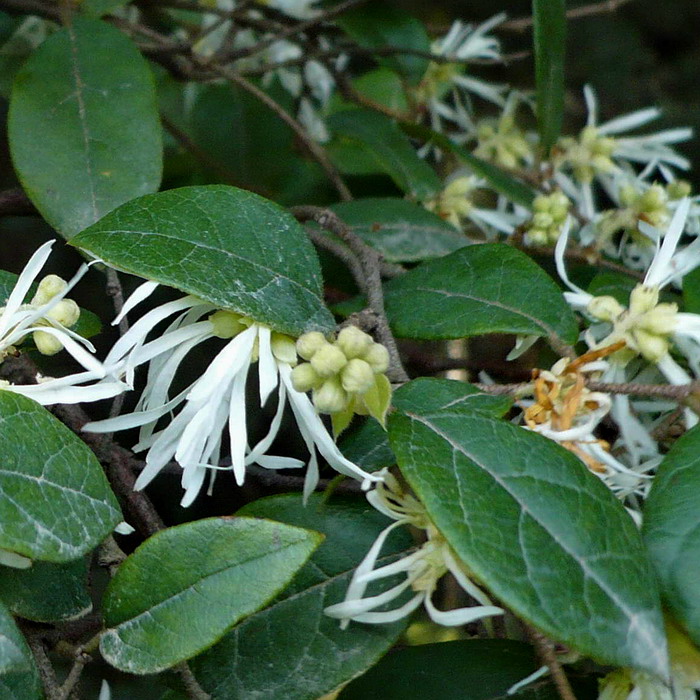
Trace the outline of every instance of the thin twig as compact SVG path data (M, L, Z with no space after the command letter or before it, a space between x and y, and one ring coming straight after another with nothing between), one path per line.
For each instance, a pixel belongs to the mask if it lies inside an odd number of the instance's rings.
M57 700L60 689L53 667L47 653L46 648L40 634L32 630L23 629L28 644L32 652L40 676L47 700Z
M335 188L343 201L349 201L353 199L352 195L337 169L330 160L324 148L314 141L307 133L303 126L272 98L265 92L235 72L223 66L213 65L209 66L213 72L233 83L252 95L270 109L286 124L292 129L310 154L322 168Z
M613 13L622 6L631 1L629 0L605 0L571 9L566 12L567 19L576 19L601 14ZM532 26L534 21L532 16L505 21L497 29L509 31L521 32Z
M92 657L81 648L76 651L75 659L68 675L55 696L55 700L67 700L79 682L83 670L86 664L92 661Z
M186 661L182 662L175 667L175 668L179 674L188 697L192 700L210 700L211 696L202 689Z
M292 212L299 221L314 221L323 228L333 233L343 240L359 262L363 275L355 278L360 288L366 295L368 306L377 316L377 334L380 341L387 348L390 358L390 367L387 375L392 382L401 383L409 380L403 366L395 339L390 328L385 309L381 273L381 254L366 244L360 237L353 233L335 213L329 210L313 206L300 206L292 209Z
M537 630L529 625L525 625L529 636L534 644L538 655L543 664L549 668L550 674L561 700L576 700L576 697L565 673L559 661L556 656L552 643L541 633Z

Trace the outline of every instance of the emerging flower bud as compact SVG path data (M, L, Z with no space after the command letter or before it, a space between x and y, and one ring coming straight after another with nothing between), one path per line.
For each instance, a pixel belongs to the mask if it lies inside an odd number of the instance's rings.
M660 335L667 335L672 333L675 329L677 325L677 316L678 308L676 304L672 303L660 303L651 310L645 313L639 320L636 325L637 328L641 328L652 333Z
M76 324L80 315L80 309L76 302L70 299L63 299L54 306L45 316L59 323L64 327L69 328Z
M39 284L35 295L31 303L34 306L41 306L47 303L57 295L63 293L68 286L66 281L56 275L52 274L43 278Z
M363 394L369 390L374 384L374 373L371 367L366 361L356 358L350 360L346 366L341 371L341 380L343 388L350 393Z
M638 347L640 353L644 358L653 363L657 363L669 350L669 342L662 336L651 333L640 328L635 328L632 332L633 337Z
M338 377L329 377L322 385L319 389L313 391L312 398L314 404L319 412L324 413L337 413L346 408L348 401L348 396L342 386Z
M592 299L587 305L586 310L597 319L608 322L613 322L624 312L624 308L613 296L599 296Z
M296 345L293 339L286 335L273 331L271 334L271 349L274 356L279 361L284 362L292 366L296 365L297 361Z
M43 331L35 331L33 334L33 340L38 350L41 354L49 356L55 354L64 348L60 339L50 334Z
M243 317L236 313L228 311L220 310L208 317L213 326L213 333L216 337L224 339L230 339L242 332L247 327L241 321Z
M347 363L348 360L342 350L336 346L327 343L322 347L316 351L310 361L313 368L321 377L330 377L337 374Z
M304 393L310 390L319 388L324 380L320 377L309 363L301 363L292 370L291 376L292 384L297 391Z
M387 349L382 345L378 343L373 343L362 358L368 363L374 372L378 374L381 373L386 372L389 366L389 354Z
M317 331L306 333L299 337L296 344L296 349L299 356L306 360L310 360L317 351L329 344L323 334Z
M630 295L630 300L629 309L631 313L635 315L642 314L654 308L658 304L659 296L659 291L658 287L649 287L639 283L632 291Z
M336 344L343 352L349 360L360 357L368 350L373 342L371 336L354 326L349 326L344 328L339 332Z

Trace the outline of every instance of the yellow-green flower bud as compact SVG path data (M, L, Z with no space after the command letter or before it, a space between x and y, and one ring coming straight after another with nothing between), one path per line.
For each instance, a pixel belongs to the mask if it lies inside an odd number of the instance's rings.
M631 313L635 315L641 314L651 310L658 304L659 295L659 291L658 287L649 287L639 283L632 291L630 295L630 301L629 308Z
M373 342L371 336L354 326L349 326L344 328L339 332L336 344L342 351L349 360L360 357L367 351Z
M613 296L599 296L592 299L588 304L586 309L594 318L604 321L613 322L624 312L624 308Z
M52 335L43 331L35 331L33 334L33 339L38 351L42 354L48 356L56 354L63 349L63 344L59 339Z
M273 331L271 334L271 349L275 358L281 362L294 366L297 362L296 344L292 338L286 335Z
M673 200L677 200L690 195L691 191L691 186L689 182L683 180L680 180L669 183L667 186L668 197Z
M347 363L348 360L342 350L336 346L327 343L316 351L311 358L311 365L318 374L322 377L330 377L337 374Z
M374 384L374 373L371 366L365 361L361 359L356 358L350 360L346 366L341 371L340 375L343 388L350 393L363 394L369 390Z
M37 291L31 303L35 306L41 306L47 303L57 295L64 293L67 287L67 282L58 276L53 274L47 276L42 279L38 286Z
M363 356L362 358L368 363L374 372L378 374L381 373L386 372L389 366L389 354L387 349L382 345L378 343L373 343Z
M541 229L531 229L527 231L527 242L537 245L545 245L549 242L549 238L547 232Z
M636 328L632 331L632 335L638 347L638 350L644 358L653 363L658 362L669 350L669 342L662 336L651 333L640 328Z
M671 333L675 330L677 323L677 316L678 308L676 303L661 303L643 315L634 326L640 328L655 334L663 335L667 335Z
M657 209L665 206L667 197L666 198L666 193L663 187L657 184L650 187L641 197L640 204L643 211Z
M224 339L229 339L234 337L246 328L246 325L242 323L242 316L234 312L221 310L210 315L208 320L212 323L213 328L212 331L215 336Z
M299 356L306 360L310 360L317 351L329 344L323 334L317 331L306 333L299 337L296 344L296 349Z
M346 408L348 401L348 395L341 385L341 383L338 377L330 377L324 381L320 388L313 391L312 396L312 400L318 411L322 413L338 413Z
M532 220L533 226L537 229L546 229L553 225L553 219L550 213L546 212L539 212L534 215Z
M63 299L56 304L45 316L59 323L64 327L69 328L76 324L80 315L80 309L76 302L70 299Z
M550 208L550 198L545 195L538 195L533 201L533 212L548 212Z
M623 205L628 207L632 205L636 200L638 195L637 191L632 185L626 184L620 188L619 192L619 196L620 200Z
M310 390L320 388L324 380L320 377L309 363L301 363L292 370L291 376L292 384L297 391L304 393Z

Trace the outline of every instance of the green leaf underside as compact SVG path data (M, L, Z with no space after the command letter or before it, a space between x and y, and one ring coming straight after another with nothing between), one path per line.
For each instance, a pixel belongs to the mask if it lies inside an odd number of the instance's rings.
M334 326L333 317L323 304L320 267L314 250L303 229L290 214L274 203L254 194L234 187L214 185L186 187L143 197L125 204L79 235L71 242L122 270L173 287L212 303L217 307L242 313L281 332L296 336L311 330L330 331Z
M0 443L3 447L0 463L0 547L33 559L60 562L75 559L89 551L108 535L122 518L117 503L98 462L91 450L73 433L41 406L30 399L7 391L0 391Z
M75 17L70 25L50 36L32 55L16 76L10 106L8 129L13 162L25 190L46 220L65 237L69 238L121 204L133 198L158 189L162 167L161 127L159 122L154 82L147 64L131 41L119 30L97 20Z
M15 569L8 567L0 567L0 600L15 614L27 619L39 622L49 622L72 619L87 613L92 609L92 602L87 588L88 562L84 557L75 561L59 564L44 562L34 562L29 569Z
M667 673L665 638L657 588L636 526L609 490L573 455L548 439L513 425L478 414L454 413L448 410L423 413L392 414L389 421L390 440L402 471L428 511L433 521L468 568L500 600L547 635L605 663L644 669L662 676Z
M382 254L387 262L419 262L423 260L441 257L469 244L469 240L448 223L423 207L407 200L391 198L366 198L338 204L331 207L353 232Z
M313 527L326 534L326 538L282 595L271 606L252 615L231 631L216 645L189 662L201 686L217 700L238 700L249 697L259 700L314 700L363 672L390 648L407 625L408 619L386 625L364 625L352 623L346 630L341 630L337 621L323 614L324 608L343 599L354 569L364 556L378 534L390 521L366 504L352 499L333 497L326 503L322 494L313 494L305 508L299 494L287 494L261 499L244 507L239 513L259 517L273 517L296 526ZM390 555L411 547L412 540L406 531L392 533L383 551Z
M335 19L336 23L353 39L362 47L369 49L391 46L406 49L409 53L376 58L379 64L405 75L409 83L417 84L424 75L429 62L425 57L411 54L411 50L418 52L430 52L430 39L422 22L408 14L405 10L377 0L346 12Z
M70 329L84 337L89 338L95 336L101 331L102 324L98 316L92 312L81 308L78 322ZM18 275L4 270L0 270L0 306L2 306L7 300L18 279ZM24 300L26 304L33 297L36 292L37 284L33 284Z
M4 605L0 604L0 697L10 700L41 700L43 696L39 676L31 652L20 631Z
M139 547L120 567L107 589L104 600L104 612L107 629L102 636L99 647L106 660L120 670L138 674L155 673L190 658L213 644L237 621L262 607L287 584L323 538L319 534L275 522L245 518L209 518L170 528L156 534Z
M700 430L696 426L675 443L658 468L651 491L645 505L643 525L644 538L661 585L662 595L673 613L696 644L700 644L700 581L698 574L700 563Z
M441 188L441 181L435 172L424 160L419 157L408 139L394 122L386 116L368 110L353 109L334 113L327 121L329 129L336 135L360 144L374 158L379 172L383 172L390 176L399 188L419 199L427 199L434 196Z
M483 244L466 247L442 258L424 263L405 274L391 280L385 286L386 311L393 330L400 337L423 339L447 339L501 332L543 336L556 336L567 342L574 342L578 334L578 327L574 316L555 282L526 255L505 244Z
M565 84L564 73L566 26L566 0L533 0L533 34L535 57L537 119L541 145L547 154L560 135L563 117Z
M402 121L399 126L408 136L432 143L444 151L451 152L477 175L484 177L495 190L505 195L514 202L530 208L536 193L529 186L514 178L498 167L489 162L475 156L465 148L453 142L449 138L422 125Z

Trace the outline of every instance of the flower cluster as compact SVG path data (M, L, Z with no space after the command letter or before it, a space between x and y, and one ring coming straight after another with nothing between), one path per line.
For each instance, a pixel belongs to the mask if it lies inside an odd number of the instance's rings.
M381 532L361 563L357 567L349 584L344 601L325 608L325 614L341 620L341 626L346 627L351 620L372 624L387 623L404 617L423 604L431 619L438 624L449 626L463 625L476 620L501 614L504 610L493 605L487 597L469 578L464 566L452 552L444 538L431 521L423 505L402 487L398 480L384 469L381 480L367 495L369 502L378 510L395 521ZM390 533L401 526L411 526L422 531L425 541L413 552L391 563L377 565L384 544ZM448 571L452 574L463 590L480 604L443 612L436 608L432 601L438 582ZM404 580L378 593L367 595L367 589L372 582L394 579L398 575L404 576ZM386 611L385 606L398 599L402 602L398 607Z
M530 243L538 245L550 245L556 243L568 217L571 202L562 192L556 191L549 195L538 195L533 202L533 217L526 225L526 240Z

